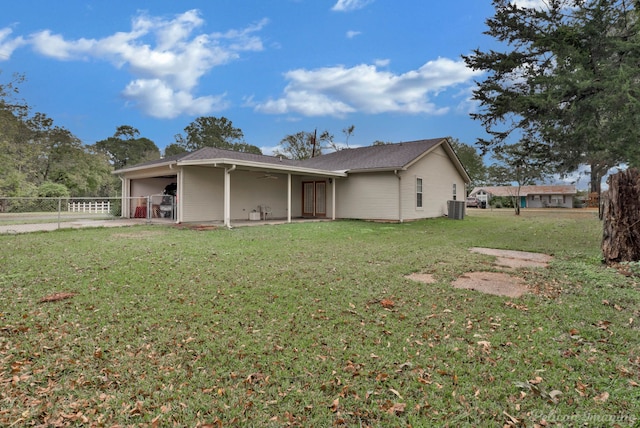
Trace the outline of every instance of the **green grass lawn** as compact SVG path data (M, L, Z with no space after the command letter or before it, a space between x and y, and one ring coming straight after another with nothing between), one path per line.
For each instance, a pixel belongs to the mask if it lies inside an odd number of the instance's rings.
M517 218L511 210L470 210L464 221L437 219L401 224L342 221L199 231L162 226L92 229L0 236L0 426L255 426L354 427L511 426L634 426L640 398L640 298L638 280L602 266L599 248L602 226L593 211L525 211ZM494 270L489 256L468 252L474 246L541 252L555 256L548 269L520 269L515 272L540 293L513 299L453 288L449 282L469 271ZM431 273L438 282L428 285L404 278L412 272ZM40 302L45 296L65 292L74 297L53 302Z

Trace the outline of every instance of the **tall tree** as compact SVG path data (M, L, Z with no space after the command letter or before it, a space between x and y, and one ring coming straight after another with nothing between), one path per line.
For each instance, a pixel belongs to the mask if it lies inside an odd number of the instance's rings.
M475 51L464 59L471 68L488 72L486 79L478 83L473 96L480 104L480 110L471 116L483 124L491 138L477 141L484 152L521 140L547 147L550 161L554 162L558 172L567 173L584 163L591 166L591 186L593 191L599 191L602 174L621 161L635 164L639 162L637 142L640 137L640 91L636 88L640 77L638 65L640 59L639 38L639 23L635 2L628 0L548 0L535 7L522 7L509 0L493 0L496 15L487 21L488 29L485 33L496 39L505 51Z
M52 195L60 193L76 196L96 196L113 195L113 186L114 178L111 174L111 168L105 156L83 145L80 140L67 129L54 125L54 121L45 114L39 112L29 117L29 106L17 97L19 93L19 86L24 80L24 76L14 75L13 80L5 84L0 84L0 196L25 196Z
M532 185L539 181L543 180L554 171L554 165L547 161L548 157L548 148L527 140L521 140L523 141L503 147L494 154L494 157L498 163L492 171L497 177L501 181L509 183L516 183L514 193L511 197L516 215L520 215L520 199L521 187L524 185Z
M199 117L184 129L186 135L178 134L175 136L176 144L188 151L194 151L206 147L212 147L249 153L262 154L261 150L256 146L248 144L244 141L244 135L241 129L234 127L232 122L228 119L224 117Z
M0 110L11 112L17 117L26 117L29 109L28 105L22 100L17 98L19 91L20 85L26 80L24 74L15 73L7 83L0 83Z
M165 147L164 156L167 157L173 156L187 152L186 148L176 143L171 143L173 144L170 144Z
M30 172L28 159L31 159L27 155L29 130L24 122L9 109L0 109L0 195L9 196L19 196L29 192L25 190L28 185Z
M274 155L291 159L302 160L322 155L324 149L330 149L337 150L341 149L333 142L334 137L326 129L318 136L316 131L312 132L302 131L285 136L279 144L281 148L274 150Z
M341 131L345 137L344 145L334 141L334 136L326 129L319 134L317 130L312 132L304 131L297 132L286 136L280 142L280 147L274 151L274 155L285 157L289 159L309 159L316 156L320 156L324 151L337 151L349 146L349 137L353 136L353 133L356 128L355 125L351 125Z
M139 137L139 132L136 128L126 125L121 125L116 130L113 136L95 143L95 148L100 151L108 155L115 169L119 169L147 161L160 158L160 151L153 141L144 137Z
M485 182L487 174L487 170L482 158L475 147L463 143L456 139L451 139L449 142L461 162L465 168L471 179L471 182L469 186L472 189Z
M321 147L316 147L314 151L315 141L315 134L307 131L301 131L294 134L287 135L280 141L278 149L274 150L274 155L296 160L310 159L315 154L316 156L321 154Z

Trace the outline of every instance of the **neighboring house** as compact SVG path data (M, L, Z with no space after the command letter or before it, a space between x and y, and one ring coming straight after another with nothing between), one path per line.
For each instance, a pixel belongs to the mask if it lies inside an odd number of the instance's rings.
M576 194L576 188L572 185L526 185L520 187L519 192L517 186L489 186L477 187L473 189L469 196L474 197L489 204L492 197L514 197L519 196L519 203L521 208L540 208L553 207L572 208L574 198Z
M232 220L244 220L255 219L257 213L269 214L269 218L291 219L296 218L331 218L403 221L447 215L447 200L465 200L465 187L471 180L446 138L440 138L342 150L301 161L238 152L207 147L196 151L120 169L114 172L122 179L123 213L124 217L133 217L137 207L134 198L160 194L167 185L176 183L177 196L175 221L180 222L220 221L229 227Z

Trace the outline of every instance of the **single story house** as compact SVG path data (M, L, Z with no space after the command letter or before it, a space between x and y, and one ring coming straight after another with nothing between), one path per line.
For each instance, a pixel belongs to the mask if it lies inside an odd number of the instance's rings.
M492 197L514 197L519 196L519 203L521 208L536 208L553 207L572 208L574 198L576 194L576 188L572 185L525 185L520 187L519 192L517 186L486 186L474 188L469 195L489 204Z
M447 138L424 140L346 149L304 160L291 160L278 157L244 153L208 147L195 151L127 167L114 171L122 180L123 212L124 217L134 217L139 204L150 199L148 195L161 195L168 185L176 192L174 218L176 222L222 222L229 227L233 220L253 220L266 217L285 219L290 222L292 218L330 218L402 221L447 215L447 200L465 200L466 186L470 181L468 174L451 147Z

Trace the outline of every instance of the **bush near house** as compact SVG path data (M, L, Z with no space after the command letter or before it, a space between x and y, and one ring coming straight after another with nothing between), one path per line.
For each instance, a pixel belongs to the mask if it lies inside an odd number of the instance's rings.
M495 196L490 199L489 203L491 207L498 208L513 208L514 206L514 202L512 197L500 196Z

